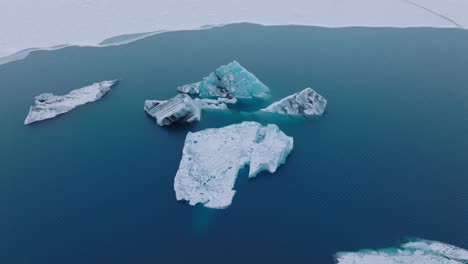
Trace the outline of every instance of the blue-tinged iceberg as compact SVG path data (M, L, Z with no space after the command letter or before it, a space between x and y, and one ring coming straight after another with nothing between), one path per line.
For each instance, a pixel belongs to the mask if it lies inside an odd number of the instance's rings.
M327 104L327 100L311 88L307 88L302 91L291 95L284 98L279 101L272 104L266 108L260 110L262 111L275 113L287 115L300 115L307 116L322 115L325 110Z
M193 99L189 96L185 94L179 94L172 98L167 100L146 100L144 104L144 111L149 115L155 119L158 125L163 126L169 125L176 122L182 123L185 122L190 123L188 122L200 121L201 117L201 111L205 109L211 109L226 110L228 109L226 103L230 102L227 100L203 99L197 98Z
M335 258L337 264L399 264L464 264L468 263L468 251L464 249L451 245L435 241L420 239L413 239L415 240L403 244L398 247L394 247L376 250L362 250L355 252L340 252L336 254Z
M31 106L28 114L24 122L25 125L35 122L56 117L56 116L70 111L78 106L101 99L105 94L111 90L111 87L115 85L118 81L116 80L109 80L96 83L82 88L76 89L65 95L61 96L54 95L50 93L44 93L35 97L35 105Z
M293 147L293 138L286 135L275 125L270 124L265 126L255 122L244 122L239 124L230 125L225 127L208 129L193 133L189 132L186 137L181 161L174 182L174 188L177 200L187 200L191 206L201 202L205 207L221 209L230 206L235 193L233 189L239 170L249 164L249 177L255 177L260 171L268 171L273 174L279 166L285 162Z
M262 98L267 96L270 92L269 88L256 77L239 64L236 60L226 65L221 66L200 82L184 85L177 88L180 92L193 95L197 95L201 98L223 98L234 99L238 98L241 99Z

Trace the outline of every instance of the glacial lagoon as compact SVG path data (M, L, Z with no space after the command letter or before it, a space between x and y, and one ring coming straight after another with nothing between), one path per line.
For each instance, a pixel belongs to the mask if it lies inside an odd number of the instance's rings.
M184 262L229 263L267 262L272 263L333 263L334 253L369 248L383 248L404 243L405 237L420 237L468 248L468 139L468 32L457 29L326 28L293 26L264 27L250 24L238 24L199 31L168 32L124 45L103 48L69 47L60 50L35 52L23 60L0 65L0 89L3 99L0 109L0 263L180 263ZM236 194L230 207L222 211L176 202L173 186L187 132L235 124L243 121L255 121L263 124L274 123L286 134L294 138L294 148L287 160L274 174L262 173L248 180L248 168L242 169L235 185ZM201 122L160 128L142 109L146 99L166 100L174 96L178 86L199 81L216 68L233 60L237 60L271 89L271 100L241 107L246 112L206 111ZM108 96L53 119L24 126L23 122L36 95L43 93L66 94L73 89L104 80L121 80ZM328 100L327 109L320 118L296 118L251 112L310 86Z

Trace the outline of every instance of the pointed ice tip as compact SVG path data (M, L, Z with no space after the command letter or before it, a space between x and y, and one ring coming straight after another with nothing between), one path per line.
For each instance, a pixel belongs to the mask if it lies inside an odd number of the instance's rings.
M119 84L121 80L119 79L113 79L115 80L110 80L102 82L103 83L109 85L109 87L112 87L118 84L118 82Z
M33 121L28 120L28 119L27 117L24 121L24 125L27 125L33 122Z
M31 118L31 114L33 107L34 106L30 106L27 117L26 117L24 121L24 125L27 125L32 123L36 121L32 119Z

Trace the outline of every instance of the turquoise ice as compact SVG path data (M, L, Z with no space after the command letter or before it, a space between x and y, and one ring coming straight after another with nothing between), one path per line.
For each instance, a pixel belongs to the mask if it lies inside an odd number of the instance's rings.
M202 98L226 98L230 99L237 98L242 99L261 98L266 97L271 90L255 76L243 67L236 61L234 61L226 65L221 66L202 81L181 86L177 88L179 92L195 95L197 95Z

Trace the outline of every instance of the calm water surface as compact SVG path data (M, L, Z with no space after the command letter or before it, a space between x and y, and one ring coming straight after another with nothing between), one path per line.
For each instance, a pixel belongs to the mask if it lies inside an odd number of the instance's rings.
M333 263L332 255L338 251L385 247L411 236L438 240L468 249L468 32L454 29L408 29L362 28L328 29L312 27L268 27L240 24L207 30L166 33L125 45L105 48L83 48L73 47L51 52L36 52L26 59L0 66L0 127L0 263L185 263L189 262L220 263ZM265 173L250 181L245 170L239 175L233 205L225 210L213 210L176 202L173 185L186 132L238 123L244 120L275 124L295 139L295 148L285 164L273 175ZM286 118L248 113L205 112L201 122L193 125L161 128L143 113L143 102L147 99L165 99L176 95L175 86L199 80L217 67L236 59L272 89L272 101L310 86L329 99L328 110L323 117L311 120ZM123 80L103 100L82 107L53 120L24 127L23 121L35 96L43 92L61 94L98 81L117 78ZM247 108L251 110L263 106L259 104Z

